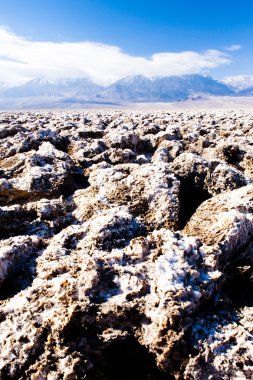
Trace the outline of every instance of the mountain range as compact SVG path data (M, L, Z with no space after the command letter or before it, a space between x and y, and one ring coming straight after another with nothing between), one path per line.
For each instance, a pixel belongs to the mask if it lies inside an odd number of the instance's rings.
M236 92L239 92L243 90L247 90L248 88L253 87L253 76L247 75L238 75L236 76L229 76L225 78L224 78L222 82L227 85L231 88Z
M59 97L80 96L89 98L93 98L98 93L100 93L103 88L93 82L89 79L85 78L69 79L58 79L55 81L51 81L41 78L37 78L28 82L23 85L18 86L9 88L2 91L2 96L6 98L14 98L35 97L39 97L43 96L50 97Z
M9 88L0 87L0 108L5 108L9 104L13 104L14 108L16 103L18 108L20 104L28 104L28 108L35 107L45 100L48 108L62 105L85 103L118 104L136 102L168 102L181 101L189 99L195 100L208 96L253 96L253 77L248 76L232 77L225 78L222 82L207 76L193 74L193 75L174 76L149 78L141 75L126 77L106 87L97 84L90 79L86 78L64 79L59 79L52 81L42 78L33 79L22 85Z

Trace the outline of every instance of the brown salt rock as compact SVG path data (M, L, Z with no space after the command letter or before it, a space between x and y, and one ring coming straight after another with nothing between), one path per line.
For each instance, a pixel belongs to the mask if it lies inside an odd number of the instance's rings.
M112 129L112 130L108 131L104 138L104 141L108 148L109 147L113 148L130 149L134 151L135 151L140 140L139 136L133 131L130 128L130 130L122 128L122 129L116 131Z
M99 154L105 151L105 147L103 141L99 139L91 142L86 142L84 147L84 143L79 145L82 147L78 150L78 145L77 143L75 149L74 153L72 150L71 154L72 152L71 158L74 158L80 162L81 162L85 159L89 159L94 157Z
M129 162L133 162L136 157L136 154L130 149L111 148L107 150L108 158L108 162L114 165L117 164L125 163Z
M209 258L210 262L213 266L225 265L238 250L250 241L253 231L253 210L252 206L253 198L253 185L249 185L235 190L226 192L209 199L201 204L183 230L186 234L200 238L202 242L213 249L217 249L216 255Z
M5 123L7 124L0 125L0 138L1 140L7 138L8 136L8 138L12 137L21 132L27 132L28 130L21 125L19 124L11 124Z
M204 252L201 247L201 243L192 237L188 238L179 234L175 234L168 230L163 229L154 232L146 237L140 237L131 241L129 246L121 250L113 250L107 259L113 266L115 272L113 280L119 291L112 293L107 303L103 303L101 311L104 315L112 310L123 309L133 311L137 309L142 316L140 322L136 321L141 326L135 331L140 343L148 348L155 356L158 367L165 370L170 367L172 354L181 341L192 322L191 315L197 310L201 303L213 294L219 277L219 272L209 271L204 262ZM112 260L113 255L117 260Z
M17 133L10 137L11 136L7 133L6 137L1 140L0 158L7 158L15 155L19 153L27 152L38 149L40 145L44 142L49 142L57 148L55 149L65 150L68 144L69 140L67 136L63 137L56 131L46 128L47 129L41 128L35 125L27 125L26 128L18 125Z
M28 258L41 248L42 242L40 238L36 236L16 236L8 239L4 239L0 241L0 286L6 278L10 272L14 270L16 265L22 260Z
M183 144L179 141L174 141L176 140L171 141L165 140L160 143L158 147L154 153L152 158L152 162L171 162L178 156L183 152Z
M245 170L245 174L252 180L253 180L253 152L245 155L241 164L241 165L244 169Z
M0 118L2 139L0 148L1 202L0 215L1 229L2 275L0 309L0 378L53 379L95 379L128 377L153 378L168 377L205 379L209 376L214 379L252 378L252 316L250 290L244 278L252 275L252 260L243 269L243 279L238 277L238 285L246 296L240 298L241 306L236 306L232 295L223 291L236 261L252 254L252 250L245 250L252 238L252 185L245 186L252 177L252 113L247 111L173 111L123 111L78 111L14 113L2 112ZM178 229L178 220L184 213L184 206L193 201L195 188L197 197L214 195L196 210L194 201L193 215L181 235L170 231ZM83 172L79 165L86 168L77 189L76 174ZM229 304L229 311L224 314L223 299ZM149 371L151 361L158 372ZM174 132L167 127L177 125ZM87 188L86 177L91 185ZM22 279L22 288L17 284ZM219 304L219 293L223 297ZM166 372L160 374L158 368Z
M225 310L209 316L205 315L203 319L198 318L192 328L192 338L195 344L195 351L199 353L195 356L191 357L184 372L184 378L188 380L193 378L201 380L208 379L222 379L226 380L235 379L252 379L253 375L252 362L253 355L252 351L253 343L253 307L245 307L235 314Z
M203 187L205 179L209 169L209 162L200 156L192 153L185 152L176 157L172 164L172 169L175 175L183 181L188 180L192 181L196 186Z
M173 141L180 140L181 137L179 129L177 126L176 126L171 125L167 127L165 131L161 131L155 135L154 139L155 143L156 146L160 145L163 141Z
M45 194L55 194L60 191L63 185L67 185L71 172L75 172L75 167L73 162L67 154L58 150L49 142L43 142L38 151L31 151L27 153L22 153L2 161L1 167L5 168L5 178L0 179L0 200L7 202L10 202L18 198L31 198Z
M91 215L96 209L100 208L105 209L110 208L112 204L127 205L132 213L151 228L158 228L162 226L166 226L173 229L177 228L179 202L178 198L179 188L179 181L174 177L166 163L154 164L156 165L148 164L139 165L135 164L119 165L112 167L108 167L95 169L90 172L89 181L91 186L84 190L77 191L73 198L74 202L78 205L74 215L79 219L84 220Z
M204 255L200 242L194 238L172 233L168 230L155 231L150 236L133 238L129 245L120 249L124 235L126 245L129 238L138 232L138 227L126 209L116 208L99 214L88 222L67 227L54 237L49 245L37 260L37 275L31 286L10 299L2 303L1 312L1 357L0 372L1 376L17 377L26 374L33 373L35 378L43 373L44 378L54 377L67 379L66 371L71 378L86 376L94 378L98 372L107 346L116 340L132 336L149 349L155 356L159 367L166 369L170 366L171 355L191 324L191 317L204 300L208 299L215 289L219 273L208 270L203 261Z
M99 250L105 249L109 250L123 245L139 231L139 226L125 208L119 208L102 212L88 222L81 225L71 225L53 238L47 249L40 256L37 260L37 275L30 287L2 303L1 310L1 354L0 377L19 377L35 363L35 369L43 370L47 375L62 376L65 371L64 363L69 359L72 364L71 349L68 342L68 326L75 317L75 311L79 308L83 314L85 323L95 322L97 315L96 307L93 311L89 304L96 301L100 303L104 297L110 297L112 292L103 273L108 265L103 258L108 253ZM84 374L92 364L93 348L93 336L80 345L79 350L83 350L83 344L87 355L83 358L82 352L79 353L79 361L82 357L82 373ZM112 263L119 258L119 254L112 255ZM78 370L73 370L73 376L78 376ZM55 370L48 364L53 362ZM112 266L111 271L115 273ZM102 349L98 346L97 350Z
M9 235L14 235L21 234L21 231L24 231L31 222L36 218L36 214L33 210L29 210L22 206L18 204L14 205L0 207L0 217L1 231L0 233L1 239L4 238L9 237Z
M218 164L214 169L209 171L205 180L205 184L207 189L210 194L214 195L219 194L225 192L229 190L233 190L247 185L250 181L238 170L224 163L216 163Z

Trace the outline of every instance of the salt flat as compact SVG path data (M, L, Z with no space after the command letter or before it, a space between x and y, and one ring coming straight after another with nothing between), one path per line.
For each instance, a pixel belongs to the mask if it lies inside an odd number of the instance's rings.
M136 109L148 111L151 110L187 110L217 110L221 109L228 110L239 110L244 109L253 110L253 96L242 96L238 97L234 96L207 96L199 99L171 102L147 102L143 103L125 102L100 102L88 101L84 99L66 99L58 97L37 97L35 101L34 98L20 98L0 99L0 111L17 110L33 110L37 111L44 110L78 110L80 111L84 109L89 110L130 110Z
M0 299L0 378L49 379L135 379L207 379L249 379L253 377L252 338L253 329L252 270L253 250L252 246L253 226L253 115L250 98L241 99L237 104L232 97L173 104L139 104L134 108L111 110L5 111L0 113Z

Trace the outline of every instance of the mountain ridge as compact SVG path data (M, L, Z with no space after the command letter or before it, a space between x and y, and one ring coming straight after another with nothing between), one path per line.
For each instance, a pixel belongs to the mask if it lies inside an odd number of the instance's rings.
M235 91L238 92L245 90L246 90L251 87L253 87L253 75L239 75L235 76L231 76L225 77L221 82L225 84Z
M35 106L40 103L42 99L52 100L52 105L71 102L76 104L85 102L102 104L113 103L122 104L126 103L170 102L200 99L210 96L253 96L253 88L238 90L233 89L230 84L214 79L210 76L206 76L197 74L187 74L189 75L158 77L146 77L142 75L129 76L121 79L106 87L100 85L96 83L89 78L70 78L51 80L44 78L36 78L29 81L22 85L0 90L0 99L3 105L7 102L13 100L13 104L19 104L20 100L26 99L31 106Z

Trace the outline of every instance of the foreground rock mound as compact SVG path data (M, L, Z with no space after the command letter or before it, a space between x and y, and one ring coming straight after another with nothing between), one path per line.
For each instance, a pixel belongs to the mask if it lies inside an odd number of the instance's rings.
M0 224L0 379L128 379L251 379L253 375L252 338L253 292L253 187L252 183L253 143L251 129L253 114L245 112L184 113L144 112L92 112L86 113L55 112L35 113L0 113Z
M90 185L87 189L76 192L74 198L77 207L74 213L78 219L84 220L97 210L110 208L114 205L125 205L129 207L130 212L144 222L150 228L160 228L166 226L169 228L176 229L178 223L179 201L178 197L180 184L171 171L170 167L166 164L145 164L141 165L135 164L115 165L117 166L96 167L90 170L89 181Z
M253 185L248 185L240 189L224 193L206 201L199 207L184 229L184 232L193 236L197 236L208 246L212 249L216 249L217 252L213 258L213 265L216 266L220 264L225 265L230 263L231 257L237 255L240 250L244 246L251 241L253 230Z

